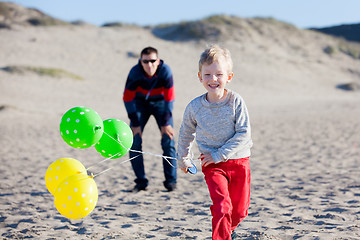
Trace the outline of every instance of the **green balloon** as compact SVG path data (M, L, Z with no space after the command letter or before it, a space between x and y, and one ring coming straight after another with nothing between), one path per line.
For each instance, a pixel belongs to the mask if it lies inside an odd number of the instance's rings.
M101 138L95 146L95 148L103 157L110 158L115 159L113 158L118 158L124 155L128 152L131 147L133 143L133 136L131 128L124 122L120 120L116 119L108 119L103 122L104 128L104 133Z
M69 145L75 148L88 148L92 146L97 143L100 139L103 133L103 123L101 117L93 110L89 108L85 107L74 107L67 111L63 116L61 120L60 127L60 133L64 141Z

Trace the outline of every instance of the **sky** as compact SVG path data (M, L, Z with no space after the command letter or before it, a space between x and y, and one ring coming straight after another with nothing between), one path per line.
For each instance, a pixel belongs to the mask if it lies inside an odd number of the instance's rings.
M23 6L35 8L51 16L68 22L80 20L99 26L108 23L118 22L143 26L199 20L207 17L213 15L223 14L245 18L260 17L271 17L294 25L299 28L322 27L327 27L336 25L360 23L360 0L220 0L179 0L175 1L167 0L152 0L148 1L144 0L6 0L9 2L13 2Z

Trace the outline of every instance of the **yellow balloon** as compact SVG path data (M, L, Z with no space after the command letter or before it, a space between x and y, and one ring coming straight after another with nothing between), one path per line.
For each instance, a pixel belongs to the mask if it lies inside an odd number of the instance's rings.
M75 159L71 158L61 158L52 163L48 168L45 175L45 180L48 191L54 195L54 192L58 185L66 178L72 175L77 174L85 174L87 173L86 169L81 162Z
M97 186L95 182L92 178L87 175L83 174L76 174L67 178L61 183L58 186L54 194L54 200L55 206L60 213L64 216L70 219L79 219L84 217L88 215L95 207L97 203L98 197L98 191Z

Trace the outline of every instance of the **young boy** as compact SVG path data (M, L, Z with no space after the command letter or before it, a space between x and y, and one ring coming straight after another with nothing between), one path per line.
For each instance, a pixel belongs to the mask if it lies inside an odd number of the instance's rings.
M249 158L252 145L250 123L247 109L243 99L240 95L226 88L226 84L233 79L232 66L232 61L229 50L213 45L202 53L199 63L199 71L198 76L207 93L192 100L186 108L179 134L177 158L179 162L179 166L185 173L192 164L188 157L195 136L201 155L202 170L206 181L213 204L210 208L212 216L212 238L218 240L222 239L227 240L237 237L234 231L240 222L247 216L250 199L250 173Z

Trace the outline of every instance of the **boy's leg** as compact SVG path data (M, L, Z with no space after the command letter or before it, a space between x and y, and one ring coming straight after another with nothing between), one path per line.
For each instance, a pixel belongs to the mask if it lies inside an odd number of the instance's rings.
M231 216L232 208L231 201L228 190L228 178L225 171L221 167L222 163L218 164L212 164L206 167L202 168L209 191L213 204L210 208L212 215L212 239L224 239L226 240L231 239Z
M232 164L231 168L233 171L231 175L231 180L229 184L229 192L232 203L232 207L233 207L231 216L232 220L231 230L234 230L238 225L248 214L248 210L250 202L251 174L249 162L249 158L236 159L227 161Z

